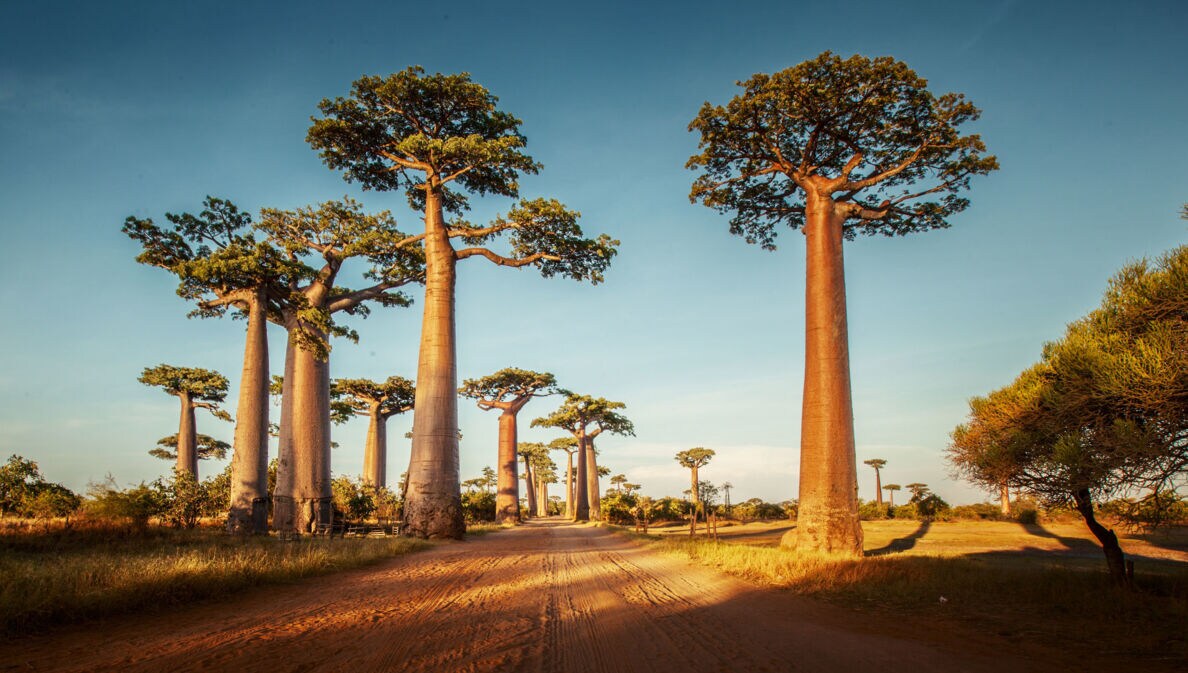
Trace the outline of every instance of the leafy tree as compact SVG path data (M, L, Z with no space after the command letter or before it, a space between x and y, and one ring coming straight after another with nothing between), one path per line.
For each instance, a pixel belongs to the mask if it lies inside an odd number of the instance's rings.
M335 508L347 518L353 521L364 521L376 511L377 507L374 495L375 491L373 487L365 481L357 481L345 476L339 476L332 481L333 501Z
M691 495L695 513L700 505L700 492L698 488L700 481L698 475L699 469L707 464L715 454L714 450L701 447L697 447L676 453L675 459L681 466L691 470Z
M142 531L146 528L151 517L162 515L166 511L168 504L160 482L158 481L151 485L143 482L136 486L120 490L110 476L103 482L90 484L85 508L94 516L109 519L126 519L136 528ZM175 474L188 474L176 470Z
M578 450L578 440L572 436L554 439L547 445L550 451L562 451L566 453L566 473L565 482L566 486L565 517L570 519L574 518L574 498L575 494L574 483L574 457Z
M46 520L57 517L65 517L67 526L69 526L69 516L78 510L82 501L80 497L66 487L56 483L43 482L23 498L22 511L24 515Z
M20 510L27 497L34 493L40 484L44 482L36 462L14 454L9 457L7 462L0 467L0 519L10 512L15 512Z
M614 476L610 480L615 489L619 494L623 493L623 485L628 482L628 478L623 474L619 474Z
M326 509L331 497L330 445L331 403L329 370L330 336L340 336L357 341L357 334L332 320L338 312L365 318L369 313L368 302L384 306L409 306L410 298L395 288L423 280L423 255L419 240L400 231L390 213L366 214L356 201L345 199L290 211L264 209L256 228L267 236L269 242L310 269L306 275L290 277L285 301L278 307L276 319L288 332L279 434L279 467L273 525L279 530L308 531L329 513ZM361 274L372 284L355 290L335 284L347 260L359 257L369 265Z
M213 370L182 367L162 364L155 367L145 368L138 380L143 384L162 388L166 393L178 397L181 405L181 419L176 444L177 469L197 477L198 454L195 409L200 408L207 410L218 419L230 421L231 417L218 405L225 400L229 383L226 377Z
M807 251L805 382L802 415L799 524L785 543L812 550L862 553L862 534L857 514L856 477L842 242L859 234L900 235L948 226L948 218L965 209L969 201L959 196L973 177L998 168L977 135L960 135L959 127L978 118L980 111L958 94L932 95L925 82L903 63L888 57L869 59L857 55L845 60L826 51L816 58L774 74L757 74L739 85L744 89L724 107L705 103L689 127L700 134L700 153L691 157L686 166L699 172L690 195L691 200L733 215L729 231L772 251L780 225L804 231Z
M971 401L969 420L954 431L947 456L958 472L975 483L992 486L1005 477L1011 485L1054 506L1072 504L1102 545L1110 575L1117 584L1129 584L1124 555L1114 532L1097 521L1094 504L1121 492L1141 490L1157 493L1173 489L1188 467L1188 246L1181 246L1153 263L1141 261L1127 266L1112 279L1100 307L1069 326L1063 339L1046 345L1040 362L1024 371L1011 385Z
M928 496L930 494L930 490L926 483L915 482L906 485L906 487L912 494L911 502L917 502Z
M231 448L230 444L201 433L196 433L196 451L198 460L216 459L221 460L226 458L227 451ZM149 454L160 459L177 461L178 434L162 437L157 443L157 447L150 450Z
M507 368L481 378L465 380L458 392L463 396L476 399L480 409L486 410L497 409L501 410L499 421L497 509L496 517L501 523L518 522L520 517L516 451L517 441L517 414L532 398L561 393L552 374L512 368Z
M464 527L458 490L457 395L455 320L455 285L457 261L480 256L498 265L516 268L534 265L545 278L558 275L599 283L619 243L604 235L592 239L584 237L575 213L553 199L523 200L486 226L475 226L457 217L469 207L466 193L517 197L520 173L536 173L541 166L523 151L526 141L517 118L496 108L497 98L465 74L428 76L419 66L386 77L364 77L354 82L349 98L325 99L318 105L325 117L314 121L307 138L329 167L344 170L346 179L361 182L366 189L404 190L412 208L424 212L425 232L418 237L426 251L426 296L417 377L418 385L405 523L411 534L423 537L463 537ZM505 234L509 237L507 251L498 253L486 243Z
M497 486L497 475L494 469L490 468L489 466L485 466L482 470L482 487L484 491L489 491Z
M877 458L863 461L865 465L872 467L876 473L876 502L881 507L883 503L882 498L881 470L886 464L886 460Z
M179 277L178 295L199 304L191 316L208 317L225 315L228 310L247 320L243 370L240 382L234 442L232 499L227 516L228 530L238 533L266 533L266 480L269 424L267 407L269 374L267 330L268 316L286 296L288 283L309 271L267 242L257 241L251 230L252 218L229 201L208 196L200 214L165 214L172 226L164 229L151 220L128 217L122 231L144 247L136 261L167 270Z
M554 427L569 431L578 442L577 472L575 493L574 520L585 521L600 516L598 480L599 473L593 443L594 438L604 432L634 436L633 424L614 410L625 408L624 403L570 393L559 409L546 417L537 418L532 421L532 427Z
M889 503L888 507L893 508L894 506L894 493L902 488L899 484L888 484L883 486L884 490L888 491Z
M378 488L386 487L386 465L387 445L386 422L392 416L412 410L415 393L415 387L412 381L398 376L390 376L383 384L366 379L337 379L332 383L331 396L343 400L352 414L368 417L369 423L363 467L363 483Z

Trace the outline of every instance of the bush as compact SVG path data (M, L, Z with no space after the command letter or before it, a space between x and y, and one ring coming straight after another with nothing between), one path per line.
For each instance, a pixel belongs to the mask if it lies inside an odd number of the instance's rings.
M1033 507L1020 507L1013 516L1018 523L1026 525L1037 525L1039 518L1039 514L1037 509Z
M619 525L634 525L636 520L632 510L638 505L636 496L612 491L603 496L600 501L603 521Z
M951 509L948 514L948 518L963 520L1001 520L1004 518L1001 512L1000 506L987 503L978 503L976 504L956 506Z
M69 516L79 509L82 501L80 497L65 487L58 484L46 483L41 485L33 495L24 497L22 505L22 515L36 518L47 519L58 517L65 517L69 526Z
M859 516L861 520L881 520L889 518L889 513L890 509L888 505L884 504L881 505L874 501L860 501L859 508Z
M732 507L732 515L743 521L754 520L781 519L787 516L781 505L765 502L759 498L752 498Z
M1133 530L1150 530L1165 525L1181 525L1188 524L1188 500L1170 491L1149 494L1137 501L1129 498L1110 501L1101 506L1101 512L1116 519L1124 526Z
M496 494L492 492L486 492L479 490L473 490L461 494L463 514L467 523L492 522L496 520Z
M142 530L146 528L150 518L163 514L168 506L159 480L150 485L143 482L136 486L121 490L116 487L113 478L109 476L104 483L98 484L92 483L88 490L88 499L85 503L85 510L93 516L111 520L127 519L134 527Z
M356 521L362 521L368 518L376 509L376 504L370 488L361 484L361 482L346 476L339 476L332 481L333 506L345 518Z

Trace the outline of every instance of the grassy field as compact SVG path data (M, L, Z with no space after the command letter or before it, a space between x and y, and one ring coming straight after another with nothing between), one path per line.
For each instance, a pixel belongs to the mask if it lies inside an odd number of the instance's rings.
M1102 552L1082 524L1023 525L1005 522L927 522L893 521L864 521L866 559L826 558L792 553L778 548L780 537L792 527L787 521L720 527L718 542L689 537L687 527L655 528L640 538L659 551L689 558L762 585L777 587L870 612L873 619L909 616L937 625L955 624L1020 642L1037 642L1074 648L1085 653L1152 663L1188 662L1188 532L1183 529L1122 536L1123 549L1136 561L1136 592L1113 587L1106 576Z
M289 582L367 564L430 546L427 542L405 538L306 539L283 543L274 537L230 538L219 529L203 528L186 531L152 527L144 531L108 526L81 526L69 531L0 529L0 629L7 633L29 632L46 625L78 621L147 608L162 608L227 594L246 587Z

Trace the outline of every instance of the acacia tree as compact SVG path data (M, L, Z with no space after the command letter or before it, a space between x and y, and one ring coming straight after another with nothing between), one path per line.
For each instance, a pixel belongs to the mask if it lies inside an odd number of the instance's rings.
M883 486L883 490L888 491L888 507L894 507L894 493L902 488L899 484L888 484Z
M329 167L345 170L345 178L370 189L406 191L411 207L424 213L425 232L418 237L426 251L426 287L417 380L417 396L404 523L413 536L462 538L464 527L458 484L457 397L455 314L456 262L480 256L498 265L516 268L534 265L545 278L557 275L599 283L619 243L604 235L586 239L577 223L578 214L554 200L524 200L487 226L474 226L456 217L469 207L466 193L518 197L520 173L536 173L541 166L523 151L526 139L519 131L520 120L496 108L497 98L465 74L428 76L419 66L386 77L364 77L354 82L350 98L325 99L318 105L325 117L314 121L307 138ZM484 244L507 233L509 251L499 253ZM466 246L455 249L454 240Z
M395 288L423 280L423 253L418 239L402 233L389 213L365 214L356 201L345 199L290 211L263 209L257 227L294 262L308 266L310 273L289 277L286 299L277 309L276 321L288 331L279 433L278 468L273 510L275 529L305 532L328 516L332 495L330 464L331 406L329 364L331 335L357 340L357 334L332 320L336 312L365 317L369 311L365 301L385 306L408 306L412 300ZM363 274L372 284L357 290L336 286L336 281L347 259L361 258L370 264Z
M500 409L498 451L498 488L496 498L496 520L501 523L516 522L520 520L516 451L517 441L517 414L532 398L561 393L552 374L512 368L508 368L478 379L466 379L458 392L465 397L475 398L479 408L485 410Z
M231 416L218 405L225 400L229 383L227 378L215 371L199 368L188 368L162 364L155 367L145 368L138 380L143 384L162 388L168 394L178 397L181 407L180 421L176 448L177 470L197 479L197 462L198 458L195 410L199 408L204 409L220 420L231 421Z
M983 156L984 145L977 135L960 135L958 127L979 117L979 111L959 94L932 95L925 82L903 63L888 57L869 59L857 55L844 60L828 52L774 75L757 74L739 85L744 89L724 107L705 103L688 128L699 133L701 153L691 157L686 166L698 171L689 199L732 215L729 231L773 251L778 227L785 225L805 233L807 251L805 376L802 407L799 519L794 534L783 543L810 550L862 553L862 535L857 511L855 458L842 242L859 234L900 235L949 226L946 218L965 209L969 202L958 196L972 177L998 168L994 156Z
M576 484L574 498L573 518L577 521L586 521L600 518L598 490L599 469L596 461L593 439L605 431L613 434L634 435L633 424L614 410L626 407L624 403L570 393L559 409L546 417L537 418L532 421L532 427L553 427L569 431L577 441L578 452Z
M267 334L268 315L284 297L286 280L303 275L307 269L282 255L276 247L256 240L250 230L252 217L227 200L207 196L199 215L165 213L171 228L162 228L149 219L127 218L122 231L144 247L136 261L167 270L179 277L178 295L199 304L190 317L220 317L230 310L247 321L243 368L239 386L232 466L231 493L227 524L232 533L266 533L267 497L268 388L269 374Z
M566 486L566 502L565 517L574 518L574 457L578 450L578 440L573 436L556 438L547 445L550 451L564 451L567 457L565 482Z
M675 459L681 466L691 470L691 491L695 518L700 504L698 484L700 483L698 476L699 469L707 464L715 454L714 450L701 447L697 447L676 453Z
M881 478L881 470L886 464L887 460L875 458L863 461L865 465L872 467L875 471L876 475L876 499L877 505L881 507L883 504Z
M415 393L415 387L412 381L399 376L390 376L385 382L380 383L366 379L338 379L332 382L331 396L346 402L352 414L369 417L369 424L365 447L362 483L375 488L386 488L387 462L386 424L389 417L412 410Z

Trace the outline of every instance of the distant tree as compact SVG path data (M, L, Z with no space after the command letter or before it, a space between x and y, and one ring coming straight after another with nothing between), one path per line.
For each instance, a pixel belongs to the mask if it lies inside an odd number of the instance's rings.
M620 474L612 477L610 481L615 488L618 493L623 493L623 486L628 480L625 474Z
M525 483L527 508L530 516L537 516L538 506L538 484L534 468L541 463L541 458L547 456L547 448L541 443L530 443L520 442L517 448L517 453L524 464L524 470L523 479Z
M69 516L78 510L82 502L81 498L69 489L60 484L46 482L41 484L30 494L25 497L22 509L24 515L45 520L58 517L64 517L66 526L70 525Z
M728 517L731 512L730 492L734 485L730 482L723 482L721 487L724 494L724 506Z
M873 468L876 473L876 498L877 504L881 507L883 503L882 500L881 469L886 465L886 460L877 458L863 461L863 463Z
M386 488L387 461L386 423L390 417L413 409L415 387L412 381L399 376L391 376L381 384L367 379L339 379L332 381L331 396L340 398L347 403L354 414L367 417L369 422L364 459L362 483L373 488Z
M166 393L178 397L181 405L181 417L176 445L178 470L197 477L197 437L195 417L195 409L202 408L221 420L231 421L231 417L218 405L225 400L229 384L228 380L216 371L198 368L179 367L163 364L155 367L145 368L138 380L143 384L162 388Z
M906 487L912 494L911 502L917 502L928 496L931 492L927 484L915 482L906 485Z
M548 445L549 451L562 451L566 452L567 464L565 482L566 486L565 509L565 517L574 519L574 456L578 451L578 440L573 436L554 439Z
M226 458L227 451L232 448L230 444L201 433L196 433L196 451L198 460L216 459L221 460ZM177 461L178 434L162 437L157 443L157 447L150 450L149 454L160 459Z
M502 523L519 521L519 503L516 448L517 444L517 414L532 398L561 393L552 374L512 368L506 368L488 376L465 380L458 392L463 396L476 399L479 408L485 410L500 409L498 455L499 481L496 500L496 519Z
M386 77L364 77L355 81L349 98L324 99L318 106L325 116L314 121L307 138L329 167L344 170L346 179L361 182L366 189L404 190L412 207L424 212L425 232L419 236L426 249L426 295L417 378L418 384L408 493L404 512L406 528L415 536L461 538L465 532L458 485L455 308L456 262L480 256L498 265L515 268L534 265L545 278L558 275L599 283L619 243L606 236L586 238L577 223L578 215L555 200L523 201L487 226L474 226L458 218L446 220L446 213L457 216L469 208L466 193L518 197L518 175L536 173L541 166L523 151L526 140L519 130L520 120L495 108L498 99L464 73L455 75L427 74L418 66ZM508 233L510 248L501 254L484 243ZM456 250L453 240L468 246Z
M902 488L899 484L888 484L883 486L884 490L888 491L889 502L889 507L894 507L894 493Z
M482 470L482 487L484 491L488 492L497 487L497 475L494 469L486 465Z
M700 468L705 466L715 454L714 450L701 447L697 447L676 453L675 459L681 466L691 470L691 496L695 513L700 505L700 492L697 486L700 482L698 474Z
M803 395L799 519L793 535L784 542L806 549L862 554L862 534L857 512L855 459L842 243L860 234L900 235L949 226L947 218L965 209L969 202L959 196L972 178L998 168L978 135L959 135L959 127L978 118L980 111L959 94L932 95L925 81L904 64L889 57L870 59L857 55L844 60L827 51L816 58L771 75L757 74L739 85L744 89L724 107L704 104L689 129L700 134L700 153L690 158L687 167L700 171L690 194L691 200L733 215L729 230L766 249L773 250L779 225L804 231L807 250L805 385Z
M11 512L19 512L27 498L34 494L44 481L36 462L14 454L0 467L0 519Z
M604 432L626 435L634 435L633 423L614 410L625 408L625 403L571 393L557 410L548 416L534 419L531 427L554 427L569 431L578 442L577 471L574 514L574 519L580 521L596 519L601 515L598 493L598 479L599 473L593 443L594 438Z

